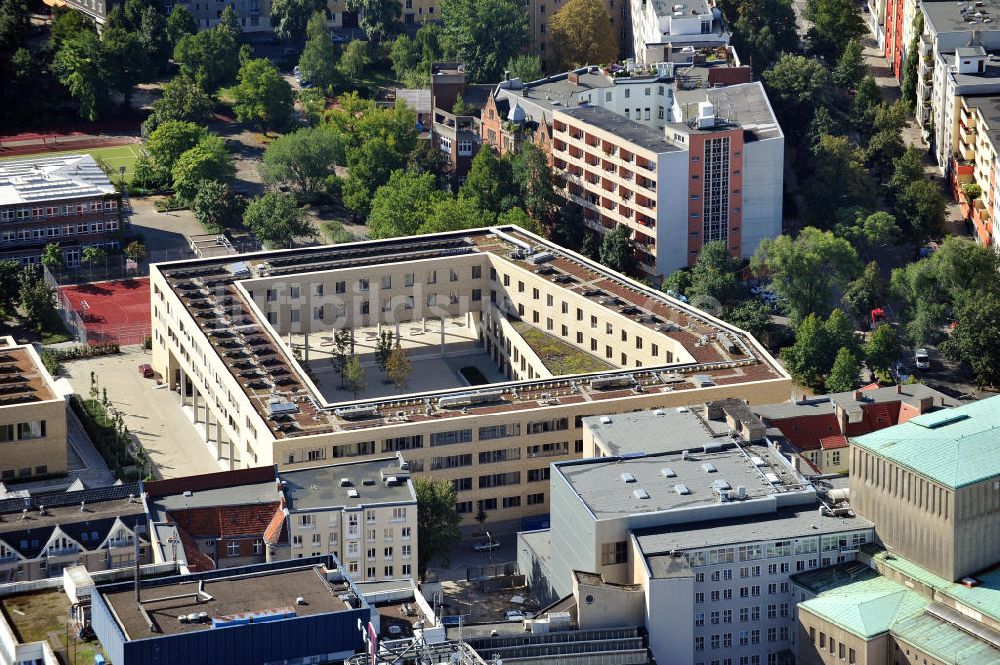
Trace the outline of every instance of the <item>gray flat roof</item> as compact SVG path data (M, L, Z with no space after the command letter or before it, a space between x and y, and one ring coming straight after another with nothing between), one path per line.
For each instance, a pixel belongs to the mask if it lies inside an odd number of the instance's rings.
M633 457L609 457L554 464L555 471L562 475L597 519L621 518L630 515L695 507L719 503L715 483L725 481L732 490L745 486L748 499L757 499L791 491L808 491L812 488L780 458L780 454L763 445L740 445L728 442L723 448L710 452L692 449L685 460L681 446L671 452ZM773 485L764 478L767 473L774 473L780 482ZM643 489L649 498L638 498L635 493ZM688 490L687 494L677 493L681 485ZM624 477L627 473L635 482L625 482ZM714 472L705 471L705 464L710 464ZM755 466L753 458L759 458L760 467ZM676 475L668 478L666 468Z
M331 465L279 472L290 511L299 511L365 505L412 502L416 500L408 472L400 470L398 458L391 457L367 461ZM394 476L404 481L396 484L388 484L385 479ZM351 490L357 491L358 497L348 496Z
M694 574L685 557L676 557L669 554L647 556L645 560L650 571L650 575L655 579L692 577Z
M586 105L573 108L564 108L558 110L576 119L614 134L629 142L651 151L659 153L671 152L681 150L666 141L663 132L641 124L602 107Z
M692 120L697 114L695 103L709 100L715 107L716 116L730 125L736 125L748 132L757 140L776 138L782 135L781 129L768 101L766 94L761 83L755 82L688 90L678 89L675 93L675 100L683 111L690 103L691 112L685 116L685 120Z
M551 562L551 548L550 529L546 529L530 532L519 532L518 537L522 540L529 546L536 557L542 564L548 567Z
M352 609L338 594L351 591L347 584L327 582L325 575L325 566L313 565L300 568L284 569L248 575L244 574L205 580L203 590L213 599L202 600L195 596L199 588L199 579L185 580L144 589L141 593L142 605L160 628L160 633L153 633L135 603L135 591L131 588L102 594L117 615L118 621L129 640L212 629L212 619L245 613L286 610L300 616L330 613ZM179 621L178 616L206 612L208 620L191 623ZM296 604L296 597L303 597L306 602L301 605ZM176 598L185 594L193 594L187 597Z
M971 107L978 108L989 126L988 129L984 129L981 124L977 129L981 133L985 133L989 138L993 146L1000 146L1000 95L994 95L982 97L966 97L966 103Z
M281 500L274 481L256 483L249 483L235 486L191 491L188 497L183 493L173 494L149 499L149 507L152 519L156 521L163 521L167 512L221 506L232 506L252 504L275 503Z
M919 4L923 9L933 34L952 32L969 32L973 30L988 31L997 30L996 13L1000 6L995 0L982 0L983 6L976 6L978 2L968 2L971 12L963 13L964 5L950 0L932 1L925 1ZM966 17L973 19L976 12L986 13L994 17L994 22L985 24L977 20L968 21Z
M845 584L872 579L879 576L876 571L863 563L856 560L792 575L791 580L797 585L817 595L826 591L837 588Z
M837 404L848 408L855 405L901 401L916 406L924 399L931 398L935 407L952 407L961 404L949 396L926 385L918 383L898 386L891 386L863 391L861 400L855 399L854 392L833 393L795 402L784 402L775 404L752 406L751 410L760 417L775 420L802 416L819 415L834 413Z
M633 532L644 555L648 556L668 553L672 551L687 551L709 547L724 546L780 539L789 539L860 530L872 527L873 523L859 516L849 517L819 516L819 502L812 506L783 509L770 513L758 514L708 522L638 529Z
M619 455L636 452L656 453L703 445L720 436L727 436L730 430L724 422L709 421L702 418L697 408L681 407L620 414L609 416L611 423L602 423L602 416L583 417L583 426L591 432L602 448L611 455Z

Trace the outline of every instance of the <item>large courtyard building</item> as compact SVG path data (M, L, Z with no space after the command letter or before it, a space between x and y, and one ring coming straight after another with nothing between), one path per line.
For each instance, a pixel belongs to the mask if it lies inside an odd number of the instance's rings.
M107 176L88 153L70 155L31 157L0 162L0 259L17 259L22 263L39 263L44 246L54 243L60 247L65 265L71 267L79 265L84 247L91 246L113 250L119 247L120 203L122 198Z
M791 379L750 334L514 226L312 248L160 264L151 267L152 364L196 419L205 422L206 444L230 468L277 464L282 472L337 461L378 459L402 451L411 472L451 481L458 491L458 507L470 527L480 509L491 522L547 513L549 463L579 457L583 451L583 417L737 397L759 404L786 399ZM375 347L380 331L392 333L413 368L401 388L388 382L376 362ZM353 349L364 371L364 384L345 390L332 362L338 330L353 332Z
M582 207L584 225L602 235L624 225L634 239L639 268L651 275L663 275L693 264L704 242L724 241L735 256L749 258L762 239L779 235L781 228L784 136L760 82L750 82L750 69L741 65L732 50L722 46L717 51L725 57L715 59L716 51L676 53L675 59L647 67L617 68L586 67L533 82L514 79L500 83L482 113L483 142L504 154L529 140L548 152L564 198Z

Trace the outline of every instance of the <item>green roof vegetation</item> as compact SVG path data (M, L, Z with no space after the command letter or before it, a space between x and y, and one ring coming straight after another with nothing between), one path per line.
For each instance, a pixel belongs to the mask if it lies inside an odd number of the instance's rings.
M551 335L535 328L523 321L516 321L511 324L539 358L550 373L554 376L590 373L613 369L613 365Z
M1000 395L950 409L931 412L911 419L905 423L884 429L853 439L853 444L896 463L945 486L954 489L1000 476Z
M67 630L70 614L70 603L66 594L59 590L46 591L20 594L6 597L0 600L0 607L20 644L48 640L57 655L62 657L64 663L93 663L95 654L102 653L100 645L96 639L88 642L74 639L72 626ZM69 634L69 644L65 642ZM58 638L52 641L53 636Z
M898 621L921 613L931 601L884 577L878 577L869 580L854 582L823 593L813 599L801 603L800 607L845 630L866 640L886 632Z

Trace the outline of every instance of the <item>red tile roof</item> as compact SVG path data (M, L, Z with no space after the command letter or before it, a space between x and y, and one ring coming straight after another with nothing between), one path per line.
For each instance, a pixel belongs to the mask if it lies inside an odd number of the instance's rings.
M831 450L845 448L849 445L846 437L842 435L835 435L821 438L819 442L823 450Z
M194 572L200 572L214 570L216 566L212 558L200 551L196 542L184 529L178 527L177 529L184 551L188 566L189 571Z
M825 437L840 434L840 426L836 415L831 412L817 415L797 416L779 419L767 419L767 425L779 428L784 436L795 446L801 450L816 450L820 448L820 440Z
M194 537L226 538L246 536L262 536L271 523L280 505L279 501L270 503L235 506L225 506L171 511L168 515L168 519L176 524Z
M284 528L286 515L285 512L285 500L283 495L263 535L263 540L270 545L274 545L281 541Z

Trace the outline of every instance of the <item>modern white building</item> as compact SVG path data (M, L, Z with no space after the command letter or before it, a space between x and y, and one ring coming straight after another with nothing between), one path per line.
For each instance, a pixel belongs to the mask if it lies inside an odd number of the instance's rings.
M682 2L667 0L630 0L634 57L638 63L652 63L670 60L673 52L696 48L728 45L730 34L723 21L721 12L712 0L686 0Z

